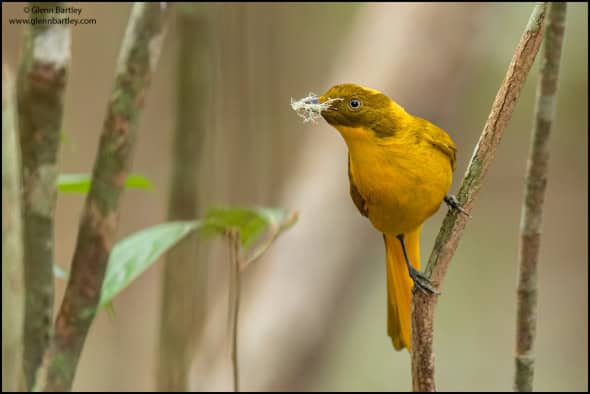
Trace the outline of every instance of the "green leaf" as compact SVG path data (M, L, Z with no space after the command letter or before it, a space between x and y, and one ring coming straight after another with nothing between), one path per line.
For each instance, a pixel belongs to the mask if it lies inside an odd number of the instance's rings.
M91 175L86 173L81 173L75 174L60 174L57 181L58 191L66 193L86 193L89 191L91 183ZM153 187L152 183L144 176L137 174L129 174L125 183L125 188L131 188L151 190Z
M284 210L263 208L259 208L257 212L261 215L265 217L269 225L269 230L265 240L257 244L256 248L245 258L241 269L245 269L248 265L257 260L258 260L282 233L294 225L298 219L298 215L297 212L288 212Z
M57 182L58 191L66 193L87 193L90 187L90 174L59 174Z
M222 207L218 206L210 209L202 221L182 221L165 223L148 228L131 235L116 244L110 256L99 302L99 309L109 305L116 296L154 263L161 256L191 232L200 228L201 234L206 236L223 235L228 229L236 229L240 231L242 246L247 248L254 244L266 231L270 229L271 237L255 253L256 257L261 255L281 232L291 226L297 218L296 214L282 209L256 207L252 208L236 207Z
M244 248L248 248L253 245L268 228L274 229L278 230L281 225L291 213L283 209L277 208L269 208L255 207L251 208L239 207L215 206L208 211L203 220L203 225L201 230L201 234L206 237L224 234L227 230L234 229L240 230L241 243Z
M130 188L150 190L154 189L153 188L153 186L150 180L145 177L141 175L135 174L130 174L127 178L126 180L125 187L129 189Z
M142 273L147 269L166 252L191 232L200 226L200 221L180 221L165 223L150 227L133 234L116 243L111 253L102 288L99 304L99 308L106 306L117 295Z
M280 208L269 208L259 207L255 209L257 214L263 217L269 226L277 231L283 231L289 228L294 225L297 220L297 214Z

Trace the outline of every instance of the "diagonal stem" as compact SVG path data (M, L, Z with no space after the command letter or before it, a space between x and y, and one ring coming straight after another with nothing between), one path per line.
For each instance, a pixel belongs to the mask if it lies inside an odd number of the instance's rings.
M458 195L459 204L469 213L478 194L488 169L495 155L496 149L507 126L527 76L540 46L543 36L543 23L546 11L546 4L536 4L526 27L519 41L503 82L498 91L489 115L462 182ZM434 371L433 336L433 320L436 297L419 292L413 296L412 313L412 383L414 391L436 391ZM447 214L438 235L425 272L439 290L451 259L455 252L467 221L467 215L461 215L455 210L450 210Z
M78 363L88 332L96 313L108 260L115 241L118 218L118 204L131 163L131 157L136 139L138 121L159 55L164 34L164 27L168 8L165 3L134 3L119 56L113 91L108 106L92 177L91 188L87 196L79 227L71 271L64 297L55 324L55 332L38 374L35 388L45 391L70 391Z

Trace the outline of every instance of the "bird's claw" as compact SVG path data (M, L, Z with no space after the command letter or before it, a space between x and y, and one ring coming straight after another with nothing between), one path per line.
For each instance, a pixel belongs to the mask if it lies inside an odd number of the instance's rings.
M441 293L435 289L432 285L431 281L420 272L412 267L410 271L410 276L414 282L414 286L412 290L414 293L417 289L427 294L433 294L437 295Z
M471 215L462 207L457 199L454 195L450 194L444 197L444 201L449 207L449 208L457 210L471 219Z

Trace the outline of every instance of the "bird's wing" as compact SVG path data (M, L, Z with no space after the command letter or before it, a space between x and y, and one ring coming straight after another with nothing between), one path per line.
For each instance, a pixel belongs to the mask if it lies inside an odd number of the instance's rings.
M352 199L360 213L364 216L368 217L368 209L366 203L366 201L360 193L355 185L354 180L351 174L350 163L350 155L348 161L348 172L350 187L350 194Z
M425 120L425 123L422 128L422 132L421 135L436 149L442 152L449 158L452 170L455 171L456 157L456 148L452 140L448 134L443 130L429 122Z

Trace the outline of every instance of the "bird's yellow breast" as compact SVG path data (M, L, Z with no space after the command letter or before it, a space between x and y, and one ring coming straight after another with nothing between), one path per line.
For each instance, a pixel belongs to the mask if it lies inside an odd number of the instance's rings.
M425 140L420 138L415 134L407 133L385 138L376 136L372 131L362 127L352 127L336 126L347 143L350 155L350 181L354 183L360 194L365 199L368 210L368 216L372 223L379 231L392 234L401 234L411 231L421 224L430 216L435 213L450 187L452 179L452 168L448 157Z

